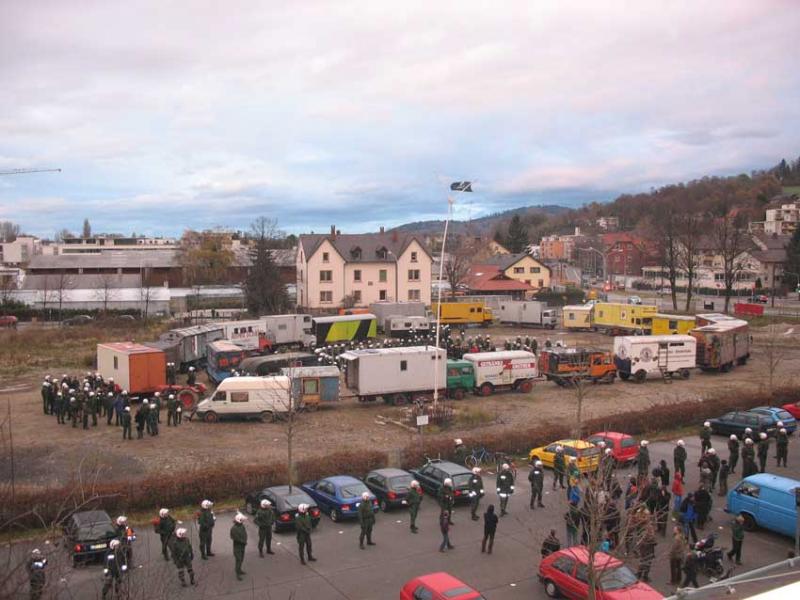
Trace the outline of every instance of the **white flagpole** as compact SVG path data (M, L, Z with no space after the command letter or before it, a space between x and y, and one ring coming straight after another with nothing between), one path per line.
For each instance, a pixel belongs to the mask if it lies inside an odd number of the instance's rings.
M445 223L444 233L440 255L439 280L437 299L436 330L435 343L436 360L434 362L434 384L433 401L434 415L438 405L438 400L439 392L438 383L440 369L439 364L439 359L441 316L442 279L445 253L449 221L452 217L452 214L454 201L452 197L448 195L448 214Z

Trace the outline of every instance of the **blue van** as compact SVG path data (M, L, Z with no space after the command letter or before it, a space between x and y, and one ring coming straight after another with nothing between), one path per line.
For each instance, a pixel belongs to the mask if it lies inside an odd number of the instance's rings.
M757 526L794 538L797 515L795 488L800 487L800 481L765 473L750 476L742 480L728 493L725 511L734 515L742 514L744 518L744 525L747 530L754 530Z

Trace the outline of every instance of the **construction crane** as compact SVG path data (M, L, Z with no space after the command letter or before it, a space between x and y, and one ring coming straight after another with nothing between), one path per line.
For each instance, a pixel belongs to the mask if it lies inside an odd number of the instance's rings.
M0 176L5 175L11 175L32 173L47 172L61 172L61 168L56 168L54 169L13 169L5 171L0 171Z

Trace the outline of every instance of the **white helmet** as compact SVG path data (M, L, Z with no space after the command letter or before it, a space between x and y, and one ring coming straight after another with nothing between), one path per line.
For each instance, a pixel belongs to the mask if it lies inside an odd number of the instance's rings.
M610 455L612 454L612 450L609 448L605 449L605 455Z
M555 447L556 452L563 452L563 447L559 445Z
M463 443L462 439L458 438L457 437L454 441L455 445L462 445Z
M88 397L94 397L95 395L96 394L92 391L90 391L88 395L90 396Z
M109 542L109 547L112 551L119 547L120 543L119 539L112 539L110 543Z
M36 548L32 550L31 554L35 557L40 557L42 553L40 552L42 551L37 548Z
M711 425L710 421L705 421L703 425L705 427L710 427Z
M445 478L443 482L443 485L452 487L453 483L452 479L450 478Z
M745 430L745 434L751 434L753 433L751 428L749 427L748 426Z
M165 508L162 508L161 510L160 508L159 515L162 519L163 518L167 517L169 513L169 510Z
M127 517L123 515L120 515L116 520L117 525L121 526L127 524Z
M410 484L412 488L419 488L420 485L418 481L416 480L412 480L411 484Z
M781 421L779 421L776 423L777 427L781 428L784 427L784 423Z
M370 498L370 494L369 492L366 492L362 493L362 500L364 501L368 501Z
M160 397L160 392L158 391L157 390L154 394L154 395L156 398Z
M759 435L760 439L762 440L767 439L767 434L763 432L762 431Z
M535 467L542 467L542 462L540 460L536 460L534 464Z
M262 499L260 503L261 508L263 508L265 509L271 506L271 504L269 500L267 499Z
M472 469L473 474L477 475L480 474L481 470L479 466L478 468L477 466Z
M142 406L147 406L149 405L149 401L146 399L145 398L142 402Z
M114 378L113 377L109 377L108 380L109 383L114 382Z
M731 434L730 436L730 440L733 441L737 441L738 439L736 435L735 434Z
M785 434L787 433L787 430L785 428L781 428L779 431L780 433Z
M192 366L187 370L191 371L195 371L195 368Z
M124 389L122 391L122 395L128 395L128 391Z
M124 409L125 412L130 412L130 406L126 406Z
M507 463L503 463L502 468L504 470L508 470L510 469L510 465Z
M42 387L50 387L50 385L49 381L44 381L42 385L44 386Z
M307 510L308 509L308 505L304 503L302 503L298 505L298 510L299 512L304 514Z
M753 444L753 440L751 438L747 438L745 441L746 445L751 445Z
M107 394L108 397L113 397L113 392L110 392L110 390Z
M176 532L176 537L181 538L181 539L185 538L187 534L187 530L184 528L177 528L175 534Z
M176 398L175 397L174 394L169 394L168 399L172 400Z
M245 515L239 512L236 512L238 513L234 516L234 520L236 523L243 524L246 519Z
M640 445L643 446L643 447L648 445L650 443L646 440L641 440Z
M716 454L716 450L712 447L708 449L708 453L711 455L715 455Z
M209 500L206 499L201 502L201 508L205 509L209 509L213 506L213 502Z
M677 441L677 445L682 447L686 445L685 444L684 440L680 439Z

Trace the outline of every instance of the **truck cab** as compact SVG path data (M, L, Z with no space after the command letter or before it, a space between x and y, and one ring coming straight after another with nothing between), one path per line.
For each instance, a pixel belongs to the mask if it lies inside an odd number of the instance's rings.
M471 362L463 360L447 360L447 397L459 400L463 399L467 392L475 388L475 374L473 365Z

